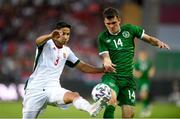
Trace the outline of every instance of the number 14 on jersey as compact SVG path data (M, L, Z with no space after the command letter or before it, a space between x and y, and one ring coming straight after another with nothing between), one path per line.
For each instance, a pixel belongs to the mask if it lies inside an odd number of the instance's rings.
M123 43L120 38L116 41L117 40L113 40L114 43L116 48L118 48L120 45L122 48L123 44Z

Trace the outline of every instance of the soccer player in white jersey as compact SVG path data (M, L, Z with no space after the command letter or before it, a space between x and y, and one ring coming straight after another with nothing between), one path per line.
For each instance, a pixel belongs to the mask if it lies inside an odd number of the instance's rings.
M75 55L71 50L70 48L65 45L68 41L70 35L71 25L68 24L64 22L58 22L55 29L49 34L43 35L39 37L36 39L37 49L33 72L26 83L25 89L25 93L23 101L23 119L36 118L37 118L40 112L41 111L46 108L47 104L48 104L60 107L67 104L72 103L77 109L82 110L89 112L91 116L96 116L96 115L103 107L106 102L103 98L99 101L92 105L86 100L80 96L78 92L73 92L62 87L61 86L59 80L61 74L65 65L66 64L71 67L75 67L81 71L87 73L104 73L106 69L102 68L98 68L90 65L78 59Z

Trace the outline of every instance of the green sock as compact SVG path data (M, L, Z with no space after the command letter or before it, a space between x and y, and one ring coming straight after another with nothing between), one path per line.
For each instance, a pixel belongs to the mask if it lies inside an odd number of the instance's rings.
M147 109L148 105L149 107L150 102L147 98L146 100L143 100L143 108L146 109Z
M114 117L114 115L115 107L111 105L108 105L105 110L104 113L103 118L105 119L109 118L107 119L113 119Z

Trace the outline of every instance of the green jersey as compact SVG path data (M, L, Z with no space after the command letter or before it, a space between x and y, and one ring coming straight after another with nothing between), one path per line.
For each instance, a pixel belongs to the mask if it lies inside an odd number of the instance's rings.
M149 72L152 67L152 65L151 61L147 60L143 61L139 59L135 64L134 67L136 70L142 72L142 76L138 79L140 80L144 80L143 81L149 80Z
M120 31L117 35L113 35L108 32L108 30L105 31L100 33L98 37L98 43L99 53L100 55L106 52L109 52L110 58L112 62L112 63L116 65L116 72L118 73L107 73L104 75L109 75L128 76L133 76L133 67L134 51L135 47L134 40L135 37L140 38L141 38L144 32L144 30L140 27L129 24L127 24L122 26L121 25Z
M139 59L135 64L134 66L135 70L140 71L142 74L142 76L138 78L137 82L138 86L138 90L141 91L145 91L143 90L149 91L150 89L150 83L151 83L149 79L149 72L152 67L152 63L148 60L143 61Z

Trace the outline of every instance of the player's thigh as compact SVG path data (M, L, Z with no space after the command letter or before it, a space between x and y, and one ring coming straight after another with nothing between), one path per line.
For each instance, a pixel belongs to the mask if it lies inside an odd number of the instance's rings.
M117 96L119 92L119 88L116 83L116 78L112 76L104 76L103 75L102 80L101 82L108 85L112 90L113 88L113 92L114 90Z
M52 87L48 89L47 88L48 96L48 103L53 104L55 104L57 106L63 104L61 105L66 104L64 98L65 94L70 91L66 89L61 87Z
M119 104L120 106L124 105L128 105L133 106L135 105L136 98L135 93L135 89L130 87L123 87L125 88L121 88L118 95L117 100L118 98Z
M132 118L134 115L134 107L136 98L135 93L135 89L130 87L124 87L126 88L122 88L119 93L118 98L119 104L122 108L122 117L125 118Z
M64 100L65 104L67 104L72 103L74 99L76 99L80 97L79 93L77 92L67 91L69 92L66 92L64 96Z
M41 90L27 90L24 92L26 92L23 99L23 117L30 117L34 118L33 117L38 115L38 114L42 109L46 107L47 96L46 95L45 91Z

